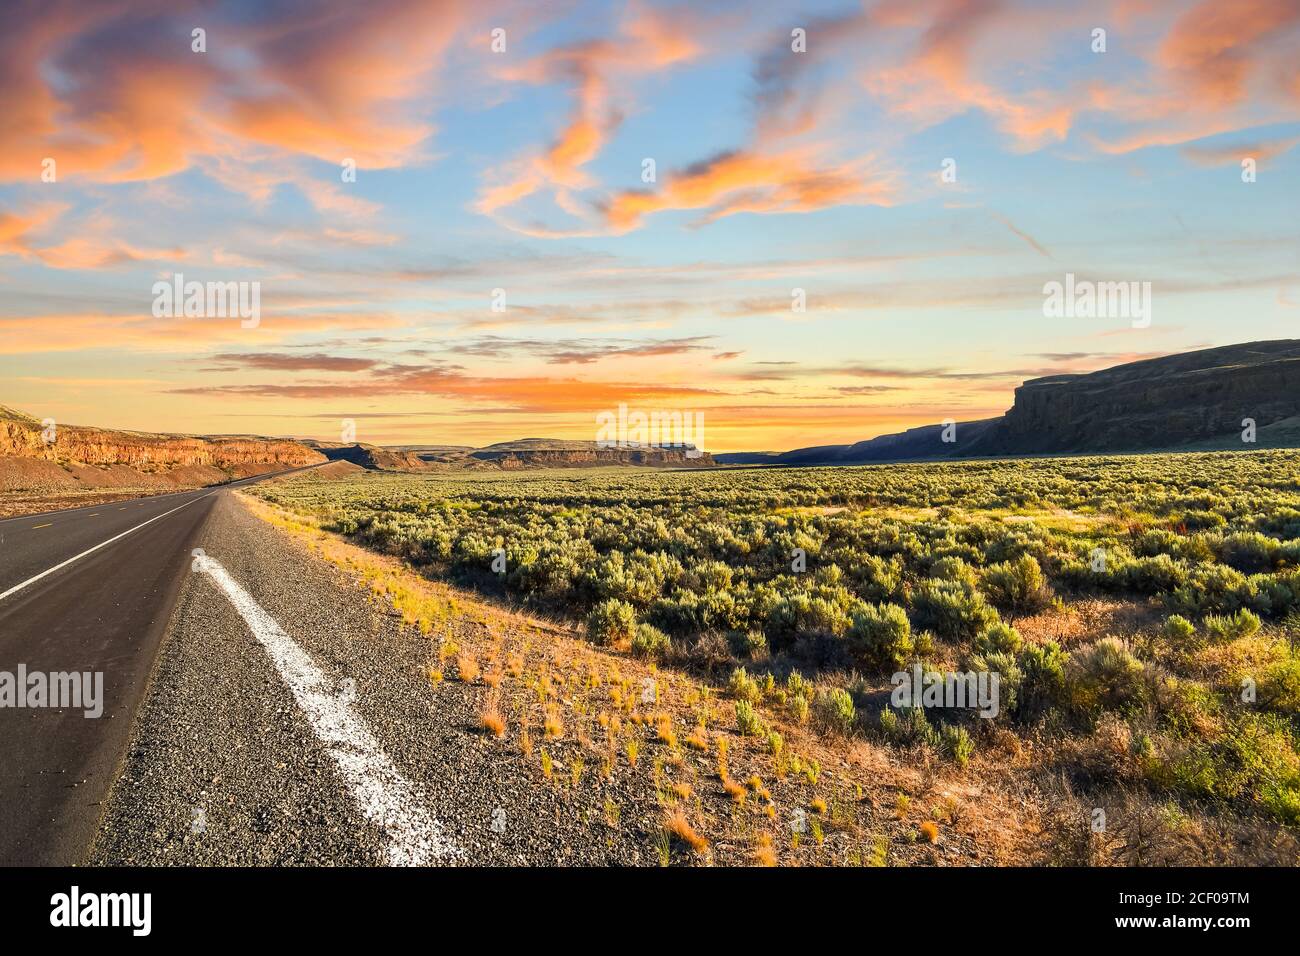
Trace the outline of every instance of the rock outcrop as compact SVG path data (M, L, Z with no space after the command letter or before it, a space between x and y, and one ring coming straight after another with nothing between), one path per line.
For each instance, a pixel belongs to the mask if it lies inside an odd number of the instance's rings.
M362 443L343 444L312 441L303 442L332 461L347 461L369 470L420 471L427 470L428 466L419 456L413 453Z
M1034 453L1070 451L1120 451L1175 447L1232 435L1240 436L1246 418L1260 428L1300 414L1300 340L1280 340L1222 347L1134 362L1087 374L1061 375L1029 380L1016 389L1014 404L996 428L971 446L967 454Z
M1300 447L1300 340L1277 340L1232 345L1133 362L1090 373L1057 375L1028 380L1015 390L1014 404L1002 417L957 423L950 442L943 441L943 425L928 425L850 445L819 446L773 455L719 455L722 464L756 463L785 465L840 464L962 457L1223 448ZM1241 441L1247 418L1255 425L1257 441L1252 445Z
M592 467L618 465L649 467L713 467L716 463L709 453L696 450L693 445L670 445L605 447L593 442L564 441L540 439L524 439L519 441L496 444L470 452L468 457L478 461L493 463L504 469L532 467Z
M121 488L154 489L203 486L242 477L293 468L326 461L322 455L294 440L243 436L206 437L135 432L54 423L51 427L28 415L0 406L0 482L6 489L43 488Z

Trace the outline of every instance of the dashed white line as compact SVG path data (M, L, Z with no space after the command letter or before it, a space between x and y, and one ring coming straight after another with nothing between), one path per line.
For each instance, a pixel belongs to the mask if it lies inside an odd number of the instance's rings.
M333 683L314 663L310 657L216 560L201 554L194 559L193 569L209 574L244 619L257 640L262 644L314 731L334 759L363 816L387 835L389 865L425 865L461 857L461 851L445 836L441 824L422 804L415 787L401 775L367 725L349 704L347 696L335 692Z
M0 601L55 572L145 526L209 496L215 492L210 493L190 500L179 506L161 514L157 515L58 564L12 587L0 594ZM48 525L35 526L44 527Z

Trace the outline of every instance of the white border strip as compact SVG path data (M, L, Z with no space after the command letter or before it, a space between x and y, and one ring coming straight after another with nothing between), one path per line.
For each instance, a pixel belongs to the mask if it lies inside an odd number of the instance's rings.
M239 612L264 648L317 736L334 759L363 816L382 830L389 839L388 858L389 865L423 865L460 856L461 852L443 833L441 825L421 803L416 790L399 772L363 720L349 707L350 694L334 692L334 684L313 662L311 658L214 559L196 555L193 569L209 574Z
M145 521L140 524L121 533L72 557L21 583L12 587L0 594L0 601L55 572L92 553L154 522L215 493L210 491L208 494L190 500L179 506Z

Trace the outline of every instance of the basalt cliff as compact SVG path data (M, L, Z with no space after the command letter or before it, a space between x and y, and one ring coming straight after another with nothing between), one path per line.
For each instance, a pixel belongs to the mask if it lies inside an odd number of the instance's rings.
M1051 454L1300 447L1300 340L1273 340L1217 347L1132 362L1089 373L1056 375L1027 380L1015 390L1013 406L1000 418L927 425L849 445L818 446L781 453L725 454L717 456L719 463L801 465Z

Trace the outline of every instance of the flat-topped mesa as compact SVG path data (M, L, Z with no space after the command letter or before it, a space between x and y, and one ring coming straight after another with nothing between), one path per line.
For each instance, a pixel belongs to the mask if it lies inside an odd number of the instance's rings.
M503 443L470 452L469 457L476 460L493 463L504 469L531 467L584 467L612 465L625 465L645 467L712 467L716 464L712 456L688 444L605 446L595 442L527 440Z
M0 407L0 456L99 466L125 465L143 472L160 471L178 467L203 466L229 471L268 471L302 466L326 461L323 455L295 441L242 435L206 437L145 433L80 426L54 424L47 428L38 419Z

